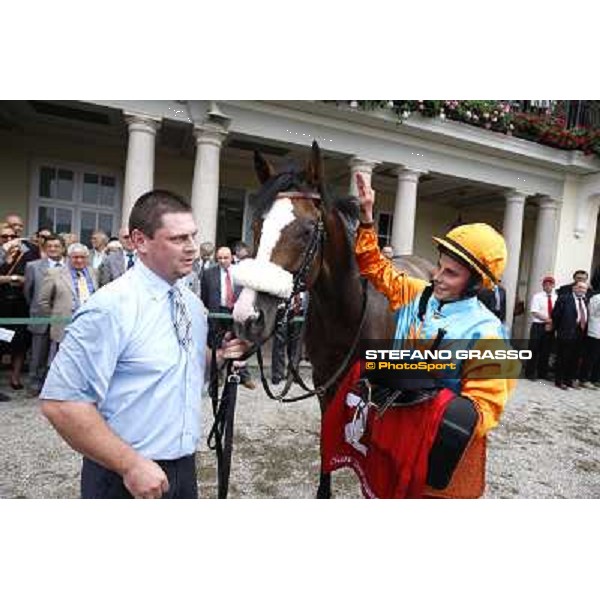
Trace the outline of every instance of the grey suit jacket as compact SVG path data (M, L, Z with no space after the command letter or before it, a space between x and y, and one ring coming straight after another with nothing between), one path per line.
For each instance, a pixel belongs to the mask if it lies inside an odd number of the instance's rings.
M101 287L120 277L125 271L125 260L123 251L113 252L106 256L98 269L98 285Z
M29 306L30 317L39 317L44 316L39 301L43 280L49 267L47 258L43 258L27 263L25 271L24 294ZM49 325L31 325L27 327L32 334L44 334L48 332Z
M44 316L61 317L71 317L75 309L75 302L70 269L65 267L51 269L47 271L42 283L39 299L39 305ZM57 342L61 342L64 337L65 330L67 323L52 323L50 326L50 339ZM98 279L96 270L88 266L94 287L94 291L98 289Z

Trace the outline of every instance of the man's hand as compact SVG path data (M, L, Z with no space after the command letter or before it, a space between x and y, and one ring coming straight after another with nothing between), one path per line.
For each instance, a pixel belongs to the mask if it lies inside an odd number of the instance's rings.
M361 173L357 173L356 178L359 196L358 197L360 205L360 218L361 222L370 223L373 221L373 208L375 200L375 193L371 187L366 181Z
M239 359L248 352L252 345L250 342L238 338L234 338L232 333L228 332L224 337L221 346L219 354L219 358L224 359Z
M124 485L135 498L150 499L162 498L160 497L169 490L169 486L167 476L160 466L155 462L140 456L129 469L124 472L123 477Z
M3 244L2 247L5 252L7 256L11 261L19 253L22 240L21 238L16 238Z

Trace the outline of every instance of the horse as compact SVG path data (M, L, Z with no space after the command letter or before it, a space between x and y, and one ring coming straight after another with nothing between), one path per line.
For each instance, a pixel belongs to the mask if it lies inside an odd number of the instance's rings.
M395 316L388 306L387 299L361 278L353 249L358 223L359 205L356 197L333 199L327 190L320 147L313 141L311 154L303 170L296 166L291 166L277 174L271 164L257 151L254 156L255 169L261 187L255 197L253 226L254 240L254 258L239 262L236 278L244 287L233 309L234 329L237 336L250 342L256 347L262 345L273 333L281 314L282 306L288 306L294 294L303 289L309 292L304 339L322 415L334 397L336 386L358 357L359 349L357 342L362 339L392 339L395 331ZM415 277L430 280L433 265L424 258L407 255L394 259L396 267ZM331 498L331 475L321 469L317 498Z

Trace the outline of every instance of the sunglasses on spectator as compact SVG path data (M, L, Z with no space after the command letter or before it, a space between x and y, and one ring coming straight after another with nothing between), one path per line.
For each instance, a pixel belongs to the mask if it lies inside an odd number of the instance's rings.
M3 239L15 239L19 237L18 235L14 234L2 234L0 237Z

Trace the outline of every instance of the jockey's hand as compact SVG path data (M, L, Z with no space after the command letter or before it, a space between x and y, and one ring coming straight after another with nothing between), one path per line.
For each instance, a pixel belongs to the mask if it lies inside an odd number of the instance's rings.
M373 221L373 208L375 200L375 192L367 182L362 173L357 173L356 178L358 190L358 197L360 205L360 218L361 222L367 222L369 223Z

